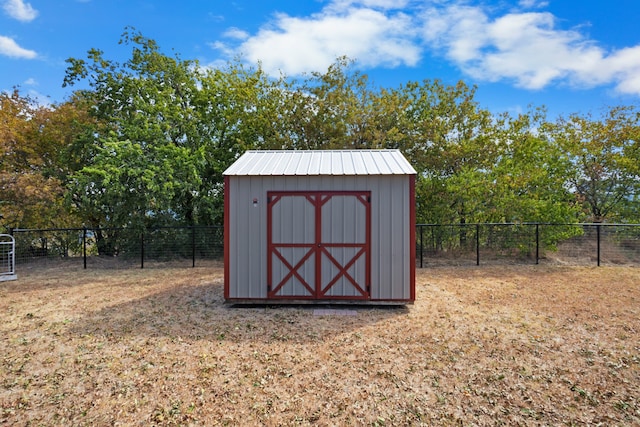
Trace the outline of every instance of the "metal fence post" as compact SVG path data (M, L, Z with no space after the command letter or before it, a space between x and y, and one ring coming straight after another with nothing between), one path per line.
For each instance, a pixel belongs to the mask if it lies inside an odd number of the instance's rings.
M87 229L86 227L87 226L83 227L83 261L84 269L87 269L87 249L86 245L87 233Z
M140 236L141 254L141 267L139 268L143 269L144 267L144 232L141 232Z
M195 225L192 225L191 228L192 234L191 232L192 242L192 268L195 268L196 250L196 246L195 241L196 243L195 236Z
M434 254L436 254L438 249L437 243L436 240L434 226L430 226L431 232L431 247Z
M480 264L480 225L476 223L476 265L479 266Z
M536 265L538 265L540 261L540 224L536 223Z
M601 256L601 224L597 224L596 226L597 244L597 266L600 266Z
M423 239L423 226L419 226L420 230L420 249L419 254L420 252L420 268L423 268L423 244L424 246Z

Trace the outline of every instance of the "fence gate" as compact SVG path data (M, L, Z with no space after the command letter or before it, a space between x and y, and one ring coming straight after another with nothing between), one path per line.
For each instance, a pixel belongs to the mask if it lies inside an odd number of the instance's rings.
M0 281L16 280L17 278L15 271L15 241L12 235L5 234L0 234Z
M368 299L370 295L371 246L371 228L370 191L314 192L284 192L272 191L267 194L268 203L267 210L267 298L283 299Z

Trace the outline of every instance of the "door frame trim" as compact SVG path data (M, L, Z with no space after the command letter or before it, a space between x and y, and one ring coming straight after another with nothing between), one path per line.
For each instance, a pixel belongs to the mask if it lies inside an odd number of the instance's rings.
M369 300L371 296L371 191L267 191L267 299L295 299L299 300L338 299ZM365 243L322 243L322 207L335 196L354 196L365 208ZM314 243L273 243L273 219L272 207L285 196L303 197L314 206ZM292 277L296 277L308 291L314 290L310 296L290 295L277 295L277 293ZM323 246L331 247L349 247L360 248L351 259L342 266ZM293 266L278 252L278 247L310 248L308 252ZM348 280L360 295L325 295L340 278ZM315 280L314 286L309 285L305 279L299 275L297 270L315 254L314 266ZM360 284L347 272L364 253L365 259L365 284ZM330 262L340 270L336 276L332 277L327 286L323 286L322 279L322 259L323 253ZM274 288L272 263L274 254L290 270Z

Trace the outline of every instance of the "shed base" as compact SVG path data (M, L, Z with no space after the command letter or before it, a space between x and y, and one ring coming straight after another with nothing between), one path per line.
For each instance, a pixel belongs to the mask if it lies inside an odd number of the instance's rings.
M413 305L415 301L409 300L334 300L284 299L256 299L230 298L225 300L225 304L241 306L254 305L266 306L273 305L305 305L312 306L316 305L325 306L336 306L334 305L347 306L400 306Z

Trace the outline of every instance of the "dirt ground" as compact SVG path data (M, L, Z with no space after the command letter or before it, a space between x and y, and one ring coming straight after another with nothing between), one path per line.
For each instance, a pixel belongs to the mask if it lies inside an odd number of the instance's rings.
M626 267L486 266L424 269L417 271L417 302L403 308L349 307L266 307L234 308L223 304L223 270L216 267L110 270L84 270L74 267L18 270L18 281L0 283L1 346L0 425L563 425L640 425L640 269Z

